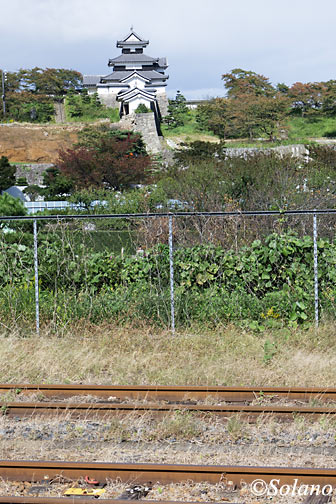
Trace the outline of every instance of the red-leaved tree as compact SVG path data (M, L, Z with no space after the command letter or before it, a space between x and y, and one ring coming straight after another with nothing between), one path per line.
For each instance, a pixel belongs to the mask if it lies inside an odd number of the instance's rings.
M93 142L88 142L88 145L78 145L71 149L59 152L59 159L57 164L60 174L72 180L76 190L92 188L104 188L120 190L127 188L132 184L136 184L146 182L150 174L151 166L151 159L145 151L140 135L131 133L126 134L123 132L119 135L114 132L111 134L103 134Z

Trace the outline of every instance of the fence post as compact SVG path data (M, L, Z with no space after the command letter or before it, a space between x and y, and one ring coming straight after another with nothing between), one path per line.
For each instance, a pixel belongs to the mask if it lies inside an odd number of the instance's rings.
M40 327L39 320L39 290L38 269L38 253L37 232L37 223L36 218L33 222L34 236L34 263L35 285L35 302L36 324L36 332L39 336L39 325Z
M172 335L175 335L175 317L174 294L174 275L173 252L173 219L172 215L169 215L169 253L170 275L170 289L171 311L171 327Z
M317 329L319 325L319 303L318 280L318 261L317 238L317 216L315 212L313 215L313 229L314 251L314 286L315 308L315 325Z

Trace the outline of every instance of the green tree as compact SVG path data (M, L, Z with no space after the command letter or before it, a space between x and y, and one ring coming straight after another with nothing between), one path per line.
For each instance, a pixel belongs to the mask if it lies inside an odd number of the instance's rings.
M306 83L296 82L290 87L288 91L288 95L291 100L292 108L292 113L300 114L303 117L310 115L315 115L321 111L323 103L323 97L325 94L325 88L324 83Z
M141 103L140 103L135 111L135 113L147 113L151 112L151 110L147 108L145 104Z
M43 175L43 184L47 187L43 188L41 193L49 199L54 199L63 198L71 194L74 189L74 184L72 179L69 176L63 175L58 167L49 167ZM29 186L25 192L29 192Z
M91 103L91 101L90 97L86 88L85 87L82 91L81 89L81 93L80 95L82 103L87 105Z
M188 112L188 109L186 105L186 99L178 89L176 96L174 101L173 99L175 109L177 113L183 114Z
M82 75L78 72L73 70L49 68L43 69L36 67L31 70L26 71L25 81L33 92L55 97L62 97L70 90L76 90L81 88L82 82Z
M230 98L239 98L243 95L250 94L257 96L261 95L264 96L270 96L274 95L275 91L268 78L260 74L258 74L252 71L248 71L238 68L239 69L234 69L230 72L222 75L222 79L224 82L224 86L227 91L227 96Z
M45 69L37 67L31 69L21 69L17 72L7 72L5 87L7 108L6 115L7 119L13 119L17 121L31 121L46 122L51 120L54 115L54 102L62 99L71 90L78 91L82 86L82 75L78 72L74 70L49 68ZM2 110L0 110L0 117L2 114Z
M179 126L183 126L185 124L186 116L188 113L188 109L186 105L186 99L178 89L175 99L169 101L168 109L168 113L164 120L167 125L169 129L173 129Z
M79 141L76 146L84 147L89 149L93 149L100 152L103 148L104 143L112 139L122 143L131 138L132 142L132 153L137 156L146 156L147 154L145 144L140 134L127 131L117 130L112 129L107 125L102 125L98 127L94 126L88 126L82 129L78 134Z
M324 83L325 87L323 95L322 112L329 116L332 116L336 114L336 80L330 80Z
M16 92L20 91L20 78L18 74L18 72L6 72L5 87L5 92L7 93Z
M15 165L11 165L9 162L8 158L4 156L3 155L0 159L0 193L5 190L14 185L16 180L15 173L16 175L16 169Z
M8 117L16 121L21 121L30 122L34 121L39 122L49 122L54 116L54 106L52 98L45 95L37 95L29 91L23 91L21 92L14 92L8 93L6 97L7 113L7 117Z
M96 92L91 95L91 105L93 105L95 109L100 109L102 108L102 104L100 100L99 96L97 92Z
M281 91L274 88L266 77L251 71L247 71L240 69L234 69L230 73L221 75L227 90L228 98L221 117L217 112L217 123L225 132L224 127L236 136L248 136L252 139L257 135L266 134L270 140L274 140L280 127L283 128L284 119L288 112L289 103L285 93L283 93L283 85L280 85Z
M74 70L49 68L43 69L39 67L35 67L31 69L21 69L17 72L9 72L7 75L7 81L8 91L18 92L27 91L37 94L58 97L64 96L70 89L77 90L82 88L82 75L78 72Z
M289 87L284 83L278 83L276 87L276 90L281 93L285 95L288 95Z
M72 117L81 117L83 114L83 103L80 95L76 95L72 90L70 90L67 95L66 100L67 111L71 118Z
M257 134L263 133L267 135L270 141L274 141L280 128L284 129L284 120L287 114L289 104L287 99L278 93L275 97L257 96L245 102L246 106L244 110L243 119L249 126L249 133L251 137Z
M0 216L23 216L27 214L27 211L22 201L18 198L13 197L7 193L3 193L0 197ZM6 222L4 221L0 223L0 228L6 227ZM10 223L13 224L13 221Z
M207 103L198 106L196 112L196 121L202 130L207 130L211 131L220 138L223 139L230 137L238 136L240 132L238 125L234 123L234 111L232 105L232 100L225 98L215 98Z

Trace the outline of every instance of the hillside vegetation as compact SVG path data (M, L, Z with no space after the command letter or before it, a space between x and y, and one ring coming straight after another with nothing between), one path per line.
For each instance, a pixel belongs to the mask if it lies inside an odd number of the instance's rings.
M77 206L70 213L126 214L182 210L190 213L189 217L174 219L174 248L176 321L179 328L199 324L206 327L232 323L258 331L271 328L308 326L314 319L312 219L300 216L284 217L282 211L336 207L336 149L310 143L304 160L265 151L230 158L226 149L230 141L268 146L281 142L307 142L313 136L332 138L336 129L333 105L334 81L310 85L272 86L266 77L238 69L222 76L229 96L214 99L191 111L186 108L185 97L180 93L171 101L163 129L166 135L184 135L185 143L174 153L169 167L159 158L150 157L139 134L111 129L107 123L76 129L76 139L57 151L57 165L48 169L44 175L44 187L29 186L26 191L33 198L41 195L47 199L66 199ZM74 321L140 323L163 326L170 325L170 290L167 219L160 217L140 220L124 218L91 221L70 220L39 223L40 312L42 324L66 325ZM3 325L20 325L35 318L34 303L33 236L30 222L7 222L0 237L0 320ZM318 234L320 313L324 321L335 321L336 253L334 239L334 216L319 219ZM103 117L106 112L96 97L79 90L68 79L66 91L66 112L69 119L76 121L84 117L87 121ZM281 213L275 218L245 219L241 217L218 219L193 216L192 212L239 211L276 210ZM20 76L19 86L28 82L29 91L22 89L17 93L30 93L29 97L52 96L43 79L44 71ZM0 202L0 211L4 216L14 206L2 195ZM25 210L17 208L18 216Z
M174 247L176 319L180 327L196 323L208 326L232 322L259 330L270 326L297 325L309 323L314 320L314 311L312 222L311 217L281 215L282 209L335 208L336 194L336 150L326 146L309 146L309 161L263 152L245 157L227 158L224 144L197 142L175 153L175 164L166 170L157 170L146 153L140 137L99 127L82 130L80 145L61 156L62 163L47 174L43 191L54 199L67 191L69 200L79 205L85 212L113 214L159 212L170 210L201 211L280 210L280 216L255 219L239 217L222 220L193 216L174 219ZM116 219L39 223L39 256L41 304L40 311L45 324L54 319L63 325L75 320L88 319L95 323L108 319L113 321L146 320L151 324L169 325L170 295L167 219L159 217L146 219ZM34 278L31 222L7 224L13 232L1 234L1 311L4 324L34 319ZM336 254L334 240L334 216L319 218L319 261L320 307L324 320L335 320ZM147 183L139 188L134 188L132 181ZM112 158L115 173L109 170Z
M237 68L221 76L227 93L227 98L214 98L209 100L195 110L188 110L182 93L178 91L176 97L169 101L168 116L163 120L162 129L165 136L181 137L185 141L218 139L239 140L242 145L250 144L258 145L258 139L274 142L284 142L305 143L314 138L333 138L336 134L336 81L305 83L296 82L290 87L282 83L273 86L267 77L254 72ZM78 71L63 69L44 69L36 67L32 69L22 69L17 72L7 72L5 84L6 116L0 109L0 121L22 121L36 123L54 122L54 102L64 101L67 122L91 122L104 117L115 123L120 119L117 109L110 109L101 104L97 94L90 95L82 86L82 76Z
M332 137L336 136L336 81L318 82L305 84L297 82L290 87L280 83L273 87L268 78L254 72L240 69L234 69L229 73L223 74L222 78L227 94L226 98L214 98L198 106L196 110L188 111L184 96L178 91L175 99L170 101L169 107L164 129L166 135L193 135L206 132L211 133L222 139L248 139L248 143L254 143L258 139L267 140L271 142L294 141L294 143L305 142L311 138Z

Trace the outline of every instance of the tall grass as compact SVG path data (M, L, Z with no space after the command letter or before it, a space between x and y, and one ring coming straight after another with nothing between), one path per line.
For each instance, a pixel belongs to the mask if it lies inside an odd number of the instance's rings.
M103 109L98 111L94 113L90 112L84 112L82 116L76 117L72 117L68 114L66 114L67 122L72 122L89 123L94 122L98 119L108 119L112 122L117 122L120 120L119 113L118 109L113 109L105 107Z
M137 327L131 323L122 325L110 323L93 324L86 320L71 322L67 328L53 328L50 324L42 325L39 337L34 334L34 325L27 324L18 331L2 329L0 353L0 382L19 382L72 383L79 382L109 384L212 385L315 386L334 386L336 378L335 334L335 324L326 325L317 330L274 329L261 334L230 326L226 328L219 326L214 330L207 330L196 326L179 332L173 337L169 331L156 329L147 323ZM268 339L276 349L271 358L265 362L265 343Z
M245 139L227 139L225 144L229 147L240 147L244 148L248 147L263 148L268 147L273 144L282 145L286 145L294 143L308 143L315 138L336 138L336 118L323 116L309 117L289 116L287 119L288 135L288 139L280 139L273 143L268 142L266 137L261 141L257 139L253 140ZM170 129L163 123L162 128L163 135L166 137L173 137L180 136L186 141L193 141L198 139L202 136L211 141L213 139L220 139L214 134L207 130L202 130L196 120L196 110L189 110L185 117L185 124L176 128Z
M297 142L299 141L304 142L311 138L331 137L336 137L336 118L330 117L322 117L306 118L308 117L290 117L288 121L289 129L289 140Z

